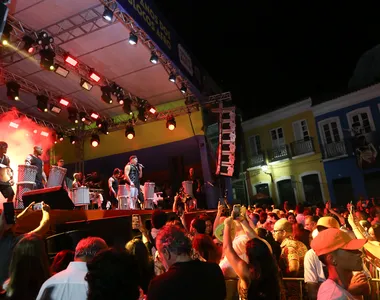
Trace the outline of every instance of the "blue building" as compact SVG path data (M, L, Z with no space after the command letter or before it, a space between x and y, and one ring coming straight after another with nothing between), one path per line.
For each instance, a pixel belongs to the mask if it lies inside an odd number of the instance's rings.
M380 101L380 83L369 87L314 106L313 109L323 161L331 201L339 205L344 205L351 201L356 201L361 197L367 198L380 197Z

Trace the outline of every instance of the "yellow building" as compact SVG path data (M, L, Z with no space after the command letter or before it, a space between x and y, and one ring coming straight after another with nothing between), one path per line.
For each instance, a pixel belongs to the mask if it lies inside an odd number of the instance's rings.
M306 201L310 203L326 202L329 198L328 190L319 146L314 118L311 108L311 98L243 122L243 127L248 161L247 180L250 199L260 192L271 197L278 206L286 201L293 204Z

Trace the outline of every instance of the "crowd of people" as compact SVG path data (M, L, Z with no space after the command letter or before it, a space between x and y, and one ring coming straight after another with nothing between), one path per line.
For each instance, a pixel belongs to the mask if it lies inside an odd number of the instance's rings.
M235 206L230 210L227 205L219 204L216 216L201 214L194 218L187 224L186 213L175 217L161 210L155 210L151 217L151 230L137 214L132 216L132 228L133 238L121 249L111 247L100 237L88 237L80 240L73 251L66 249L58 253L50 264L43 237L49 226L49 207L42 203L42 219L38 228L24 235L15 235L15 225L6 224L3 213L0 226L0 279L3 289L3 297L10 299L88 299L92 300L103 299L200 299L300 299L300 283L288 279L305 278L303 299L358 299L371 294L370 275L363 267L363 251L369 251L375 255L379 254L380 230L380 207L373 203L368 216L364 209L355 210L351 205L344 211L333 209L328 201L324 209L306 208L299 204L293 212L286 204L282 210L271 207L253 207ZM33 211L30 205L16 217L16 223Z

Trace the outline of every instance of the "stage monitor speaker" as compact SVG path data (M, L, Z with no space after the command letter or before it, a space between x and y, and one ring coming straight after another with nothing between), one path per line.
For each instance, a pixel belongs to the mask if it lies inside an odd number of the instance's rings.
M74 205L72 201L69 197L67 192L61 187L51 187L53 188L48 188L29 191L24 193L22 197L24 204L24 208L34 201L35 203L42 202L42 201L49 205L51 209L59 209L70 210L74 209Z

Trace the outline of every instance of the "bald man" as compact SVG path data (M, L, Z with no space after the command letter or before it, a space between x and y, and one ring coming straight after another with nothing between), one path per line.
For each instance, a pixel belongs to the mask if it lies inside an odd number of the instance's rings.
M44 187L44 183L46 183L47 179L46 175L44 171L44 165L43 160L39 157L43 154L43 150L41 146L36 146L35 145L33 154L28 155L28 156L25 161L26 166L27 165L33 165L37 167L37 172L35 181L36 183L35 189L43 189Z

